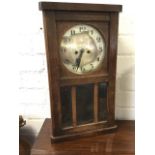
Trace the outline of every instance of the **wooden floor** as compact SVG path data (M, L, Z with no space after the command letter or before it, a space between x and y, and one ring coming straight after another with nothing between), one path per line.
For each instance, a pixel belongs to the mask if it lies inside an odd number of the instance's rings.
M93 136L76 140L72 140L64 142L57 143L51 144L50 137L50 119L46 119L43 125L39 135L36 141L31 150L31 155L134 155L135 153L135 130L134 121L117 121L118 127L119 125L118 129L111 133L98 135L99 136Z

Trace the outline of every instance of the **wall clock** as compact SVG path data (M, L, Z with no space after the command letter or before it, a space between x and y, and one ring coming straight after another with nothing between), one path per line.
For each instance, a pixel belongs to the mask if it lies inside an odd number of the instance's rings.
M39 2L39 7L43 14L44 27L46 50L48 70L50 95L51 111L51 119L52 133L51 138L52 142L89 135L91 135L117 128L115 121L115 88L116 68L117 46L118 24L118 14L122 9L122 5L89 4L74 3Z

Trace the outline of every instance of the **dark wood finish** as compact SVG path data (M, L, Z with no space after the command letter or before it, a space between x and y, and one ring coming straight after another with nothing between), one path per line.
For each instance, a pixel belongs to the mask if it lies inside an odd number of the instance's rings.
M73 123L73 127L76 127L77 123L77 121L76 114L77 116L76 111L76 87L72 87L72 117Z
M84 76L72 77L62 77L60 80L60 85L63 86L75 85L84 84L95 83L104 82L102 81L108 82L109 80L108 75L106 74L96 74L94 73L93 75L89 75L85 76L84 74Z
M118 28L118 13L111 13L110 31L109 50L109 59L108 63L109 69L108 67L109 77L108 96L108 107L109 113L108 118L110 123L114 123L113 122L115 118L115 87L116 71L117 54L117 44Z
M64 142L55 143L51 144L51 141L49 136L51 133L51 121L50 119L46 119L43 125L36 141L33 146L31 150L31 155L82 155L112 155L134 155L135 153L135 132L134 121L116 121L119 126L117 130L113 132L111 132L107 134L102 134L94 136L76 139L77 140L72 140Z
M98 121L98 84L95 84L94 87L94 122L97 123Z
M120 5L116 5L100 4L90 4L92 5L81 3L64 3L48 2L40 2L39 5L39 9L42 10L53 10L58 11L56 10L67 11L93 11L98 12L102 11L107 12L118 12L122 11L122 6Z
M50 92L53 92L51 93L50 94L50 102L52 103L51 105L52 123L53 127L52 130L52 134L55 135L59 135L59 129L61 125L61 111L60 100L60 96L59 77L59 71L58 73L59 67L58 50L57 39L56 28L55 17L54 12L50 11L51 12L44 12L44 19L45 37L46 51L48 68L49 86ZM52 65L54 64L55 66L53 67Z
M61 141L59 140L94 134L98 132L115 129L117 126L115 123L114 113L115 111L115 88L116 68L117 48L118 14L122 7L121 5L86 4L64 3L44 2L40 2L39 5L40 9L44 11L43 12L45 35L46 50L48 69L49 82L50 94L51 110L52 120L52 129L51 136L53 141ZM105 56L101 66L95 71L91 73L80 75L74 74L70 72L65 68L60 59L59 48L61 41L62 37L67 30L77 24L85 24L90 25L96 28L101 34L106 44L105 49ZM76 105L78 104L76 100L76 86L84 84L94 84L94 97L93 101L94 103L93 110L94 122L81 125L77 125L77 116ZM61 123L62 123L61 103L60 92L60 87L71 86L72 116L72 126L67 127L63 128ZM99 82L107 82L108 87L107 98L107 104L108 120L99 123L98 114L98 86L97 86Z
M74 12L72 11L66 11L68 12L62 11L56 12L55 17L56 17L56 21L75 21L76 18L76 21L81 21L79 22L83 21L85 22L88 21L86 22L92 21L90 22L95 21L93 22L98 21L96 22L101 21L106 21L106 22L110 21L109 13L103 13L105 14L98 12L99 13L93 12L87 12L87 14L84 13L86 12L78 12L74 10ZM72 16L69 15L72 14Z

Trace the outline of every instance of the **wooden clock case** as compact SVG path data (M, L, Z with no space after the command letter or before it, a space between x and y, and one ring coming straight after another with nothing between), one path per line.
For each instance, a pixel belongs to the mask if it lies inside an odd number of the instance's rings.
M52 126L52 133L51 138L52 142L78 137L100 133L100 132L114 129L118 126L115 123L115 85L116 71L117 49L118 23L118 14L123 9L121 5L88 4L76 3L67 3L45 2L39 2L39 9L43 11L43 15L45 38L46 50L48 69L49 83L50 95ZM106 44L104 60L100 68L93 72L88 74L80 75L69 72L63 65L60 59L59 50L61 39L63 35L68 29L77 24L85 24L90 25L96 28L102 35ZM78 120L78 112L77 108L80 104L80 111L87 105L85 104L78 103L77 96L77 91L84 90L85 87L81 87L81 89L78 89L79 86L86 86L87 85L91 85L92 94L88 94L87 98L94 96L91 98L92 102L92 112L91 116L92 118L91 122L83 121L81 125ZM100 106L99 105L99 83L106 83L106 120L100 120L99 117ZM70 117L68 122L63 123L65 116L70 113ZM70 92L70 105L67 106L67 96ZM88 113L82 115L81 119L84 119L88 117ZM63 92L63 87L65 91L68 88L68 92L64 94L64 97L61 96ZM64 126L69 122L72 124ZM66 107L61 105L66 103Z

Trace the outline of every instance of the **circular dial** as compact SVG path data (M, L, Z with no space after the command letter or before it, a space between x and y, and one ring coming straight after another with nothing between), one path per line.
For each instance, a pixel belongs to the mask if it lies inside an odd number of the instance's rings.
M78 74L82 74L89 73L96 70L101 64L104 58L105 50L105 43L103 38L99 31L95 28L89 25L81 24L79 25L75 25L65 32L62 38L60 46L60 54L63 65L70 71L73 73Z

